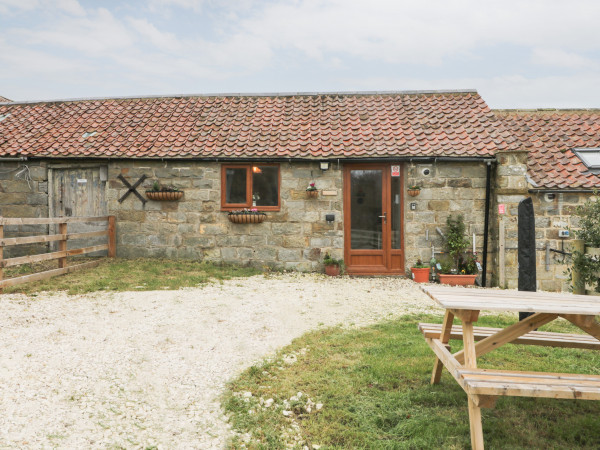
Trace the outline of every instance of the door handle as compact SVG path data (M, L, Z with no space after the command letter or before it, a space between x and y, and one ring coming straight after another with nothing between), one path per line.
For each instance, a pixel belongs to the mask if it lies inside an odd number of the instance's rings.
M384 212L383 215L377 217L382 218L384 219L384 223L387 223L387 212Z

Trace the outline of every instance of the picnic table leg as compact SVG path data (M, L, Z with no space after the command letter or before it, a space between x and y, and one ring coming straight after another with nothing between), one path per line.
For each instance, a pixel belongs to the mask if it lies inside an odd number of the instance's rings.
M482 426L481 412L481 408L476 405L473 401L470 395L468 395L468 407L470 426L471 442L473 450L483 450L484 446Z
M590 335L595 337L600 341L600 323L596 322L595 316L589 315L568 315L560 315Z
M450 338L452 325L453 324L454 314L447 310L444 319L440 336L440 341L444 344L448 344ZM436 356L434 364L434 367L431 379L431 384L436 384L440 382L443 366L442 361Z
M474 401L471 395L468 394L468 407L470 426L472 450L483 450L484 446L482 426L481 409ZM465 366L469 368L477 368L474 334L472 321L463 319L462 321L465 362Z

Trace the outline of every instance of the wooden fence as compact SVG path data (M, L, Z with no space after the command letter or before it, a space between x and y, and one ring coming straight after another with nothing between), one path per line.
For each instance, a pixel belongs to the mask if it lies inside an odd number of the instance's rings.
M67 267L67 256L81 255L103 250L108 250L108 257L116 257L115 216L104 216L102 217L70 217L48 218L0 218L0 289L7 287L60 275L87 268L97 266L101 260L92 261ZM23 244L45 243L58 241L58 251L33 255L4 259L4 247ZM4 268L18 265L45 261L58 259L58 268L15 278L4 279ZM4 238L4 227L19 225L49 225L58 224L58 234L48 234L22 237ZM107 230L79 233L67 233L68 224L82 222L107 222ZM105 244L67 250L67 241L85 239L98 236L107 236L109 241Z

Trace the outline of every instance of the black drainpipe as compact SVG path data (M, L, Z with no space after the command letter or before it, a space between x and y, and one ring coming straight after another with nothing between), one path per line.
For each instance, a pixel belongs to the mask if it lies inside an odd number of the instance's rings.
M491 161L487 161L486 182L485 210L484 229L483 260L482 286L486 288L487 266L488 242L489 232L490 199L491 193Z

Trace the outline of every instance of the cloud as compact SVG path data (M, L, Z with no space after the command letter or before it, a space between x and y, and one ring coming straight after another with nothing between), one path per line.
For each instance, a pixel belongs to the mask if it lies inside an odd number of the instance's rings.
M74 15L81 15L85 14L83 7L79 4L78 0L0 0L0 13L7 14L28 11L45 8L55 9Z
M560 47L576 45L582 50L600 48L595 29L600 17L600 2L585 0L575 0L567 4L560 1L538 1L505 0L501 2L484 2L472 0L458 0L454 1L436 0L424 2L373 0L366 2L362 0L314 0L280 4L266 4L259 13L240 22L246 33L259 36L276 48L297 48L310 57L319 60L329 53L359 57L369 60L375 59L392 63L439 64L446 58L468 54L478 48L501 44L508 44L525 47L547 45Z
M149 23L147 19L141 19L129 18L128 21L135 31L137 31L141 37L148 41L157 48L161 50L176 51L181 49L181 45L175 34L158 30L153 24Z
M39 5L39 0L0 0L0 13L5 15L14 14L18 12L32 10Z
M534 48L532 54L532 62L536 64L571 69L596 69L600 68L599 62L573 52L569 52L561 49L539 48Z
M0 9L11 13L0 17L4 41L0 41L0 60L9 67L0 68L0 81L6 86L17 86L23 78L36 76L41 83L61 72L71 83L59 89L93 89L89 97L99 92L126 95L143 89L145 93L186 92L206 92L209 87L222 91L246 92L284 90L366 90L478 88L491 103L510 105L531 97L530 92L543 95L536 85L560 90L560 83L585 83L589 94L581 97L584 86L565 90L572 99L593 100L592 89L597 84L599 43L594 30L600 19L600 1L572 0L569 4L556 0L484 2L472 0L432 0L419 2L399 0L296 0L287 2L240 0L138 0L124 3L35 0L0 0ZM568 97L551 92L545 98L561 104ZM52 83L47 84L48 97L73 96L70 90L63 94L51 94ZM567 68L573 77L563 76ZM12 87L4 93L11 98Z
M191 10L196 12L200 12L205 2L204 0L150 0L149 4L151 8L155 10L160 9L167 9L173 6Z
M81 6L77 0L55 0L54 5L59 9L72 15L81 16L85 15L85 9Z
M50 47L55 51L66 49L75 50L88 57L97 54L108 54L133 45L133 37L127 27L113 16L110 11L101 8L83 17L72 17L64 18L41 28L33 30L22 28L16 28L11 31L17 35L19 39L32 45Z

